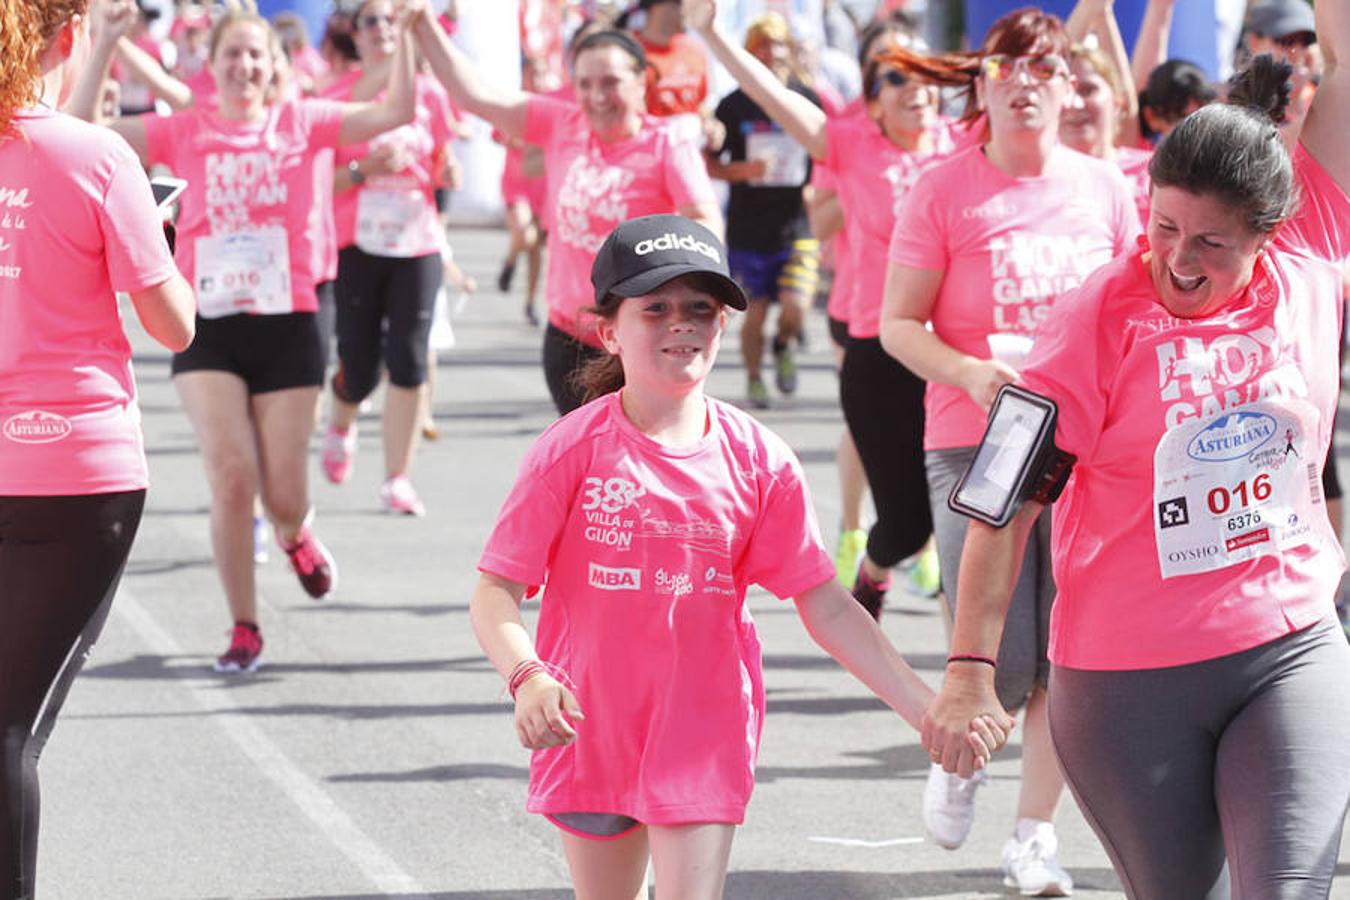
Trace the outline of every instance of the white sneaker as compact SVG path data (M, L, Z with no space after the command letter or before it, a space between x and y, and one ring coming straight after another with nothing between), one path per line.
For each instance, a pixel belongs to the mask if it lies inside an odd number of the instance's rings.
M975 815L975 794L978 788L987 781L988 775L982 770L969 779L945 772L940 765L932 763L924 789L922 810L924 824L935 842L946 849L953 850L963 845L971 830Z
M385 481L380 490L381 502L386 512L396 514L420 517L426 515L426 509L407 477L400 475Z
M1053 824L1049 822L1037 822L1027 840L1019 840L1017 836L1010 838L1004 847L1002 854L1005 887L1016 888L1023 897L1065 897L1071 895L1073 887L1072 878L1059 864L1056 858L1058 843Z

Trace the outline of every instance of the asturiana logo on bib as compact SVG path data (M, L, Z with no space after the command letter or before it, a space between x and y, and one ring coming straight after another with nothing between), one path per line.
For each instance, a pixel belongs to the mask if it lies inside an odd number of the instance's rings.
M56 442L68 436L73 431L73 426L69 419L60 415L37 410L31 410L16 415L7 420L0 431L5 438L18 443L39 444Z
M1234 460L1245 457L1275 435L1277 428L1276 420L1268 414L1252 412L1234 412L1217 419L1193 437L1187 447L1187 455L1198 461L1215 462Z
M665 235L652 239L646 239L637 243L634 248L636 256L644 256L656 251L680 249L696 252L720 263L721 259L720 253L716 248L689 235L680 235L669 231Z

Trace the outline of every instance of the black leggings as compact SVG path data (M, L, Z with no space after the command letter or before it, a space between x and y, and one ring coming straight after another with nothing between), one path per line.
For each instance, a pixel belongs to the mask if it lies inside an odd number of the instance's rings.
M604 355L604 351L577 340L561 329L550 323L545 330L542 357L547 386L559 415L564 415L583 405L585 392L577 381L577 376L587 363Z
M923 447L925 382L884 351L878 338L851 338L846 348L840 376L841 405L849 431L854 439L873 497L877 518L869 533L866 554L877 565L888 569L922 549L933 529Z
M0 897L27 900L34 896L39 814L38 759L71 686L103 627L141 517L146 492L142 490L121 493L47 497L0 497L0 725L3 729L3 779L0 783Z
M339 369L333 380L334 391L342 401L357 405L372 393L379 383L381 356L388 370L390 383L401 388L418 388L426 381L429 337L436 297L443 279L443 265L440 253L411 258L395 258L370 255L354 246L340 250L336 292Z

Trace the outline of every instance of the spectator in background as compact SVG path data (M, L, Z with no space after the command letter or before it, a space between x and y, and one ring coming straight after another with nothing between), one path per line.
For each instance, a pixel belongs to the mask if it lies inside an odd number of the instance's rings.
M676 0L640 0L638 9L646 14L642 26L634 33L648 60L646 103L649 114L661 117L684 113L701 115L708 96L708 63L702 47L686 34L680 3Z
M283 12L273 17L272 23L287 52L300 92L305 95L315 95L318 85L325 82L329 67L323 56L311 45L305 24L299 16L290 12Z

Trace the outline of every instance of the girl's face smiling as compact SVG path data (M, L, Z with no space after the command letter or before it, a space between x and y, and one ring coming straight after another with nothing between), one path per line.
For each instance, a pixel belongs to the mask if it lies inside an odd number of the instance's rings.
M684 275L667 283L649 294L622 300L613 320L601 319L598 328L601 340L607 351L621 358L626 383L631 389L656 391L661 393L682 392L702 386L715 360L726 321L725 307L718 298L698 288L696 280Z

